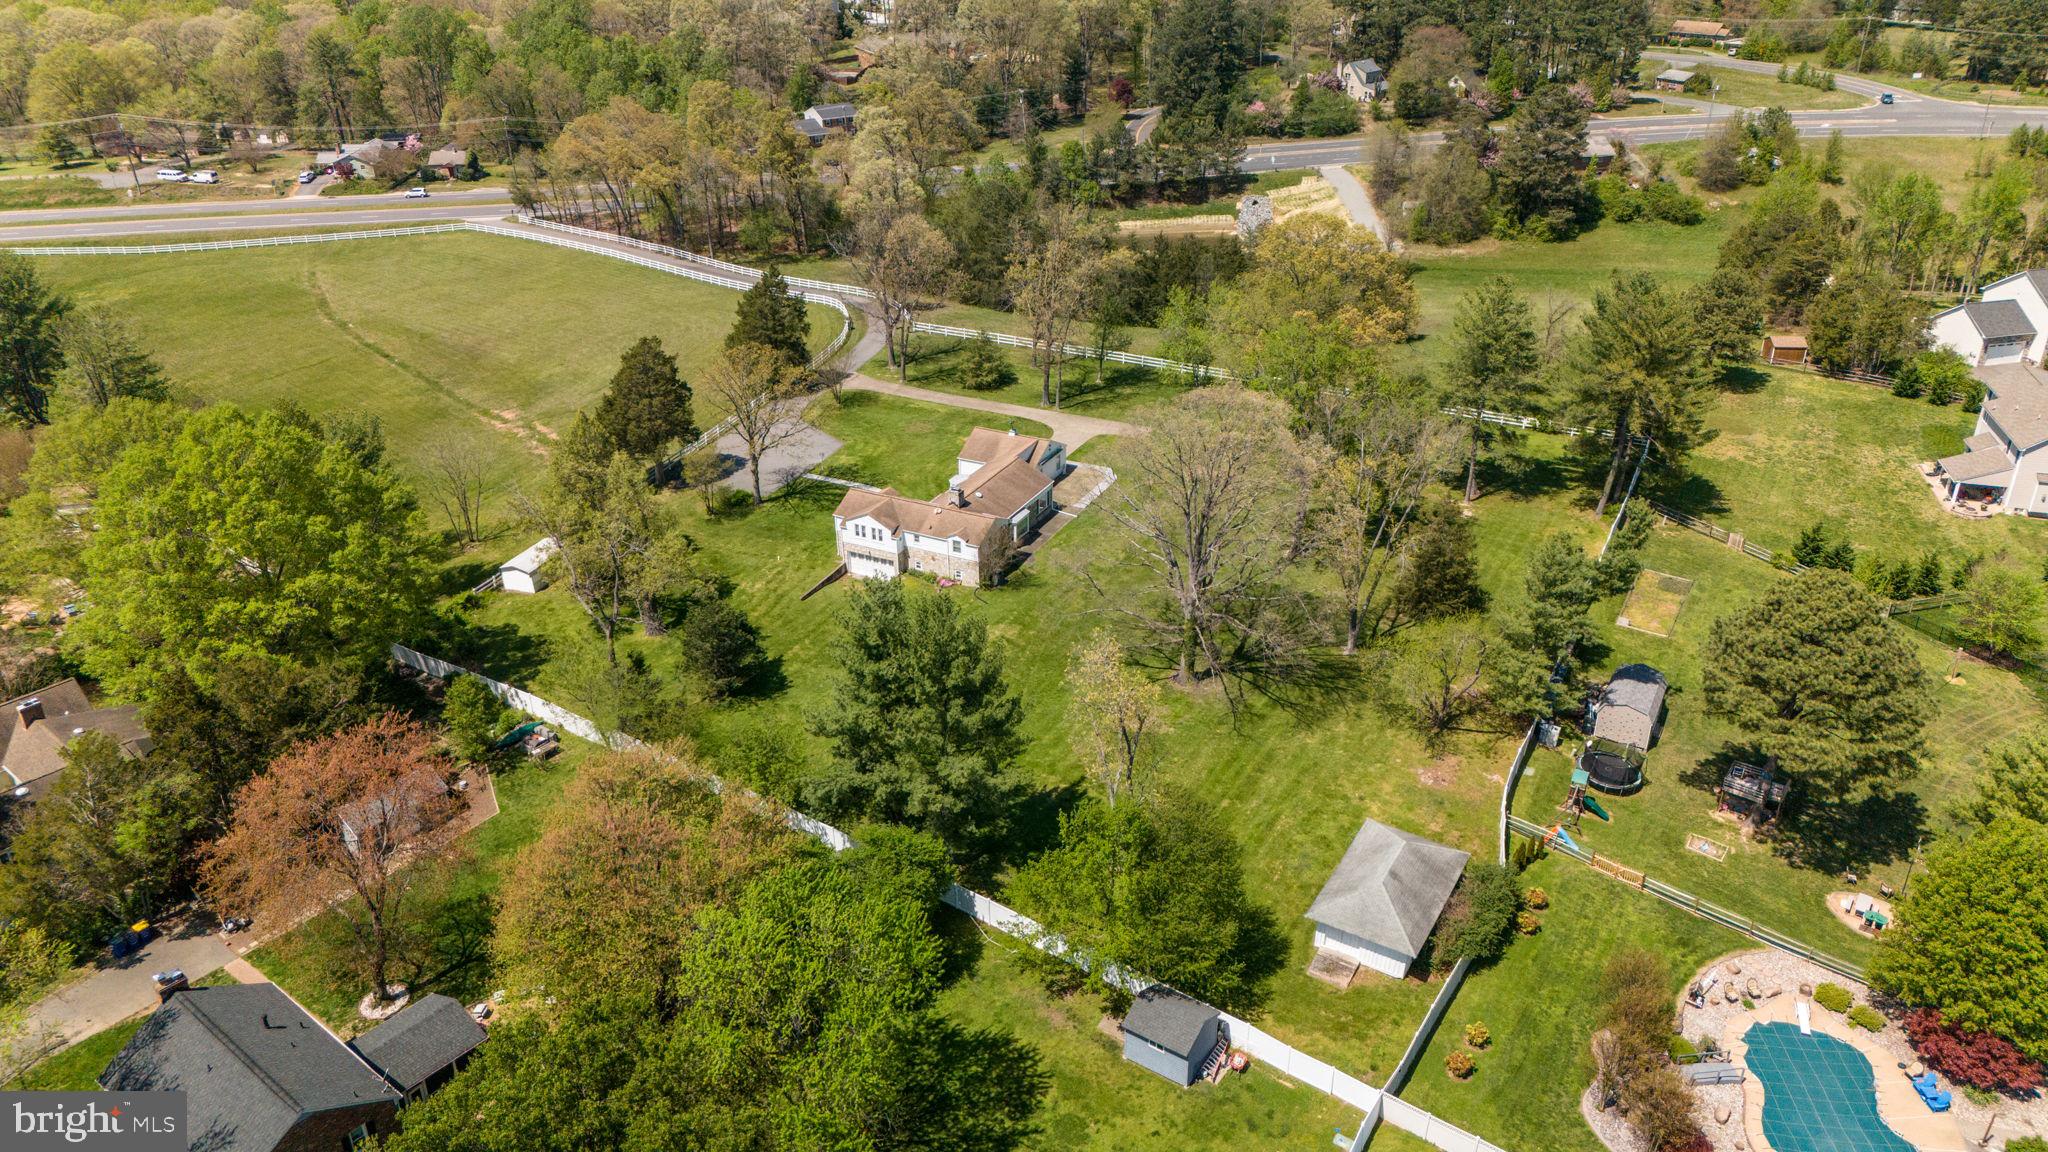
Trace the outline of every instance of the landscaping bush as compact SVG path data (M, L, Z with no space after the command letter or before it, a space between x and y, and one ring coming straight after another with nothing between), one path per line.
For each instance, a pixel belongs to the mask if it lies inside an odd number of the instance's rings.
M1490 1043L1490 1032L1484 1022L1475 1021L1468 1024L1464 1030L1464 1043L1474 1049L1485 1049Z
M1476 1063L1468 1053L1461 1049L1453 1049L1446 1055L1445 1062L1446 1071L1454 1079L1463 1080L1469 1078L1476 1070Z
M1886 1021L1883 1015L1868 1005L1857 1005L1848 1012L1849 1022L1870 1032L1879 1032L1884 1028Z
M1697 1055L1699 1048L1681 1034L1674 1033L1670 1038L1666 1047L1667 1054L1675 1061Z
M1541 918L1533 911L1524 910L1518 913L1515 921L1517 930L1524 935L1533 935L1540 931L1541 925Z
M1814 1001L1827 1010L1839 1014L1847 1011L1852 1003L1852 995L1845 987L1832 983L1822 983L1816 987L1813 997Z
M1546 891L1540 887L1530 887L1524 894L1524 903L1527 908L1537 910L1548 909L1549 903Z
M1515 838L1510 854L1510 864L1513 871L1519 873L1524 871L1543 856L1545 850L1542 842L1534 836Z
M450 751L460 759L473 762L483 759L490 751L494 743L507 730L510 712L479 678L465 675L456 677L447 687L444 697L443 714Z
M2040 1088L2044 1084L2043 1069L2008 1041L1992 1033L1967 1031L1944 1022L1939 1012L1929 1009L1920 1009L1906 1015L1903 1024L1913 1049L1927 1065L1962 1085L2010 1093L2025 1093Z
M1498 957L1505 949L1515 929L1520 896L1509 870L1491 862L1470 864L1433 939L1432 964L1439 970L1448 969L1464 958L1483 963Z
M2048 1152L2048 1139L2034 1136L2029 1136L2008 1140L2005 1145L2005 1152Z
M959 374L963 386L974 391L994 391L1016 383L1016 373L993 340L984 333L970 340Z

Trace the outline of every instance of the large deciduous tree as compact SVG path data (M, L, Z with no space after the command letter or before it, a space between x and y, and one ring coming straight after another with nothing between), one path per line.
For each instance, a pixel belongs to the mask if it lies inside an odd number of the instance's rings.
M755 504L763 503L762 459L773 450L808 432L808 428L788 404L803 394L802 372L790 368L780 354L756 343L729 348L702 376L702 385L730 411L734 433L745 448Z
M2036 1061L2048 1060L2048 985L2040 977L2048 968L2048 825L2007 816L1962 840L1933 851L1926 874L1916 878L1871 964L1871 984L1909 1004L1936 1009L1951 1026L2003 1036Z
M336 662L362 667L385 657L391 643L409 637L429 609L432 564L413 494L384 467L366 465L361 455L287 413L247 411L221 404L185 418L174 436L141 441L122 454L101 483L93 514L98 526L84 554L85 583L94 608L74 626L82 663L91 674L121 696L147 699L167 672L180 667L204 688L224 664L247 657L261 659L280 669Z
M1728 719L1763 752L1795 773L1817 794L1845 795L1858 787L1903 779L1913 774L1930 705L1926 676L1912 648L1884 618L1881 603L1843 573L1820 570L1776 582L1751 604L1713 622L1704 658L1705 702L1710 713Z
M1263 228L1251 264L1228 289L1214 294L1214 324L1226 338L1227 360L1242 376L1306 408L1317 391L1349 389L1370 373L1374 348L1404 340L1414 328L1415 296L1404 261L1386 250L1370 230L1324 215L1303 215Z
M1059 844L1021 869L1010 887L1012 897L1094 973L1112 965L1130 974L1161 981L1195 997L1241 1014L1263 1003L1266 981L1280 964L1285 949L1271 912L1253 902L1245 890L1239 847L1214 811L1190 798L1170 793L1143 801L1113 805L1089 798L1062 818Z
M423 908L414 891L422 871L417 862L445 853L457 830L453 820L462 804L447 786L447 765L434 754L434 737L419 724L388 714L359 726L296 746L238 791L228 832L208 847L202 865L202 886L214 907L226 914L253 914L282 925L326 908L346 929L358 971L379 1000L394 994L389 969L417 929Z
M1188 393L1170 407L1151 410L1144 418L1149 430L1135 443L1112 513L1140 562L1154 572L1159 583L1143 603L1118 605L1142 635L1142 648L1172 670L1175 681L1187 686L1212 677L1221 678L1235 703L1232 678L1258 674L1261 663L1290 656L1292 624L1273 597L1275 577L1286 564L1293 502L1285 485L1296 449L1285 406L1272 397L1235 386L1211 386Z
M1146 785L1141 776L1149 765L1152 740L1164 723L1158 684L1130 664L1121 643L1104 631L1075 653L1070 663L1068 685L1082 729L1077 743L1088 759L1091 774L1112 806L1127 795L1142 794Z
M1006 681L1002 654L983 619L962 608L960 600L905 581L861 581L855 583L840 614L841 633L834 650L842 675L829 706L812 719L812 731L831 742L831 766L804 784L804 796L832 812L906 824L939 835L955 852L969 853L1003 825L1014 787L1010 769L1022 748L1021 703Z
M662 635L666 629L661 600L694 590L698 582L694 542L677 526L673 509L647 488L643 467L622 452L614 454L594 487L571 486L560 478L538 498L522 498L520 502L529 525L555 543L546 568L557 576L605 639L609 664L618 665L617 636L629 616L637 613L642 629L649 635Z
M72 311L58 322L56 331L64 365L58 376L70 395L86 405L103 408L115 398L126 397L148 400L166 400L169 388L157 363L142 350L141 344L118 313L103 307L89 306Z
M538 839L518 853L501 891L493 950L508 984L520 990L545 988L550 996L587 1003L618 994L648 1005L663 1017L675 1012L674 988L682 947L698 909L729 899L753 877L792 856L796 839L777 814L743 791L725 790L674 754L656 750L606 753L582 764L563 801L549 810Z

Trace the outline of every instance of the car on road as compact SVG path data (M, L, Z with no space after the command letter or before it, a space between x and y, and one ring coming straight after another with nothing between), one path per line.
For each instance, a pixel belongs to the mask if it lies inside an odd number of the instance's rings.
M1880 103L1884 105L1892 105L1894 102L1894 97L1892 93L1886 92L1880 95Z
M429 194L428 190L423 187L413 187L404 194L404 198L412 199L415 198L427 198Z
M309 184L318 179L318 173L312 170L306 170L298 174L296 182L302 185Z
M184 182L187 178L184 172L175 168L166 167L158 169L155 175L158 181L172 183Z

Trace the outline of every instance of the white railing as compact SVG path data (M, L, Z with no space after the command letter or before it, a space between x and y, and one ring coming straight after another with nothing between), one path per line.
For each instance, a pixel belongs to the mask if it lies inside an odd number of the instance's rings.
M1220 369L1170 360L1158 357L1113 350L1102 353L1106 361L1235 381L1235 376ZM1005 333L918 321L911 324L912 331L919 333L948 336L965 339L986 338L999 345L1022 348L1034 348L1036 343L1028 338ZM1080 359L1093 359L1097 354L1095 349L1087 346L1067 344L1063 346L1067 355Z
M1501 1152L1495 1147L1323 1061L1292 1047L1249 1021L1221 1012L1232 1045L1276 1071L1367 1114L1360 1131L1367 1132L1383 1107L1386 1120L1451 1152ZM594 722L525 691L399 644L390 651L396 661L440 677L474 676L502 700L520 710L591 742L617 748L643 747L642 742L623 733L604 735ZM989 927L1053 955L1065 955L1065 944L1033 919L985 895L955 884L941 897L946 904ZM849 848L854 841L835 826L785 808L785 822L837 851ZM1143 976L1111 970L1100 974L1103 979L1134 991L1152 983Z
M534 227L602 240L714 267L752 283L764 274L758 269L687 250L588 228L522 215L518 219ZM785 275L785 281L794 286L847 297L871 299L873 295L868 289L855 285Z
M17 246L6 249L12 254L26 256L49 255L124 255L180 253L302 245L355 240L468 231L473 225L463 222L382 229L293 234L224 240L192 241L145 245L115 245Z

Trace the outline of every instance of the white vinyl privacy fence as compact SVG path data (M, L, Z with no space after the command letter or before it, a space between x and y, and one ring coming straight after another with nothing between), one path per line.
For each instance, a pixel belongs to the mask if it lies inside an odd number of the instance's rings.
M1231 1044L1274 1070L1366 1114L1349 1146L1362 1149L1379 1118L1426 1140L1447 1152L1498 1152L1502 1150L1319 1059L1301 1052L1251 1022L1223 1013ZM399 644L390 651L396 662L443 679L472 675L510 706L593 743L618 748L640 747L642 742L621 733L605 733L592 721L524 690ZM988 927L1055 955L1063 954L1065 946L1031 918L987 896L956 884L942 896L945 903ZM837 827L785 808L786 823L837 851L850 847L853 841ZM1110 971L1101 978L1134 990L1151 983L1139 975ZM1448 998L1440 995L1431 1016L1441 1016Z

